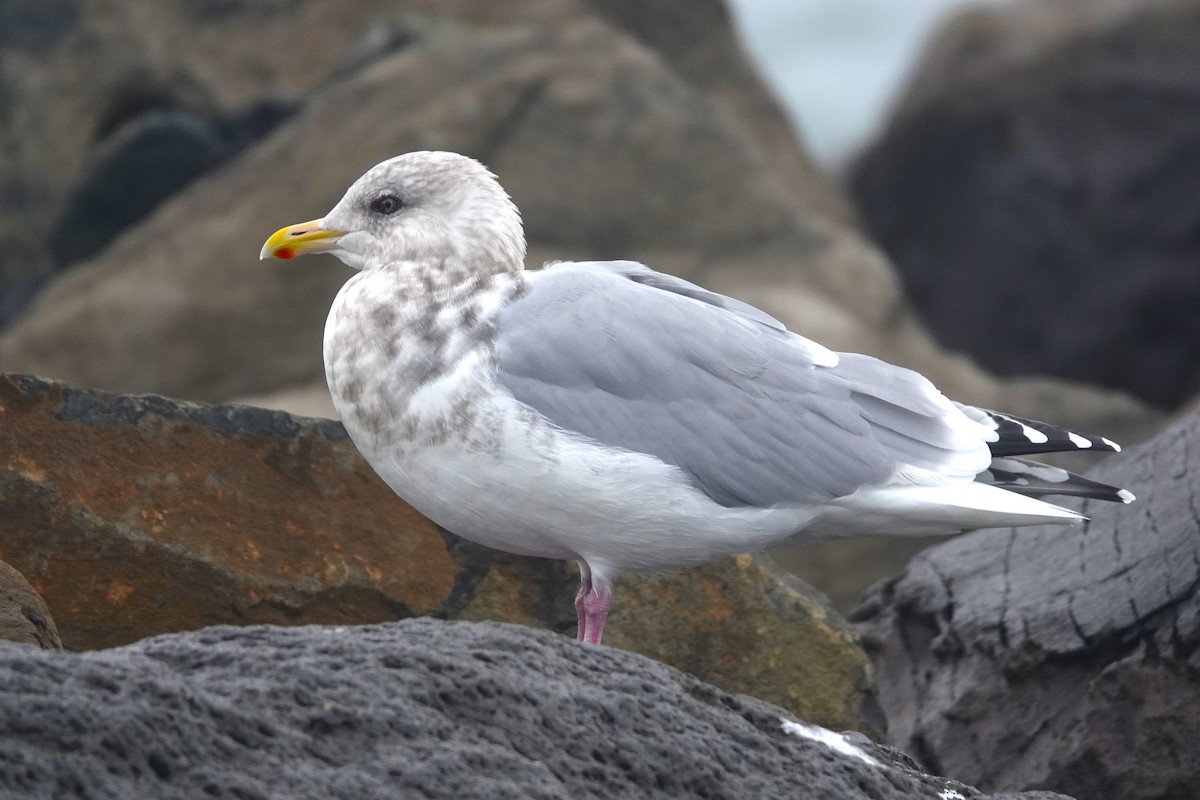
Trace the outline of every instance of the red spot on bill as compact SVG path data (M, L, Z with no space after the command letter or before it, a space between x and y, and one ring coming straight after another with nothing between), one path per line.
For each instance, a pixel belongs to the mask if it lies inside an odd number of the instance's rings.
M280 247L274 251L273 255L279 259L290 259L294 258L296 254L293 248L287 247Z

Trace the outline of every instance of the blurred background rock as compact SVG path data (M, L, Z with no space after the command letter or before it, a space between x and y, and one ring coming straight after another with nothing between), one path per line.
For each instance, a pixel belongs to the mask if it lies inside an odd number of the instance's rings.
M318 416L331 414L321 369L321 331L329 302L348 273L332 260L279 265L257 263L260 242L279 225L324 214L351 180L376 161L411 149L453 149L481 158L495 170L525 214L532 266L553 258L633 258L760 305L797 330L834 348L867 352L922 371L956 399L1097 431L1128 443L1146 437L1200 385L1200 229L1192 176L1200 151L1193 96L1200 87L1197 2L1058 0L972 4L951 0L832 2L780 0L541 0L505 3L421 0L370 4L311 0L8 0L0 15L0 367L123 392L152 391L205 402L237 400ZM862 540L781 553L778 558L848 608L867 584L894 571L923 543Z

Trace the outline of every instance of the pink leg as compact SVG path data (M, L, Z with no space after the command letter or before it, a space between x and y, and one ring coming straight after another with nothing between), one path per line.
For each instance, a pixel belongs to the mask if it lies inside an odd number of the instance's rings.
M575 599L575 607L577 611L578 628L577 629L577 640L583 641L585 637L586 627L586 618L585 599L590 593L592 589L592 584L590 575L585 564L580 563L580 587Z
M596 579L591 582L591 589L583 599L584 615L584 629L583 641L592 644L600 644L603 630L612 599L611 590L608 584L602 580Z

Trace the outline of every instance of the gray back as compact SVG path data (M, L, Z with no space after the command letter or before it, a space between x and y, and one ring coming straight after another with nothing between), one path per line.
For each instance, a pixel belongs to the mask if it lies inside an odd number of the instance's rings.
M684 470L710 497L727 506L820 502L850 493L864 484L882 482L897 464L853 398L851 381L829 368L814 365L821 357L806 341L787 332L780 323L757 309L630 262L592 262L558 264L533 277L529 294L501 311L497 328L498 381L516 397L560 426L610 446L651 454Z

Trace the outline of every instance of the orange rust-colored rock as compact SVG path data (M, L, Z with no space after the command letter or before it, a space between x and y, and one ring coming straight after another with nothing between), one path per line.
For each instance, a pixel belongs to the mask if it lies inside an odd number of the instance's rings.
M65 644L73 649L112 646L153 634L219 623L369 622L443 611L460 571L437 528L401 501L367 468L337 423L305 420L252 408L199 406L152 396L115 396L9 375L0 380L0 510L6 523L0 539L0 556L26 574L60 618Z
M654 576L632 576L619 581L614 588L615 600L605 638L610 645L638 651L721 686L754 696L793 710L801 719L837 730L852 728L873 736L882 735L886 724L875 694L873 673L852 629L822 595L760 556L739 555L690 571Z

